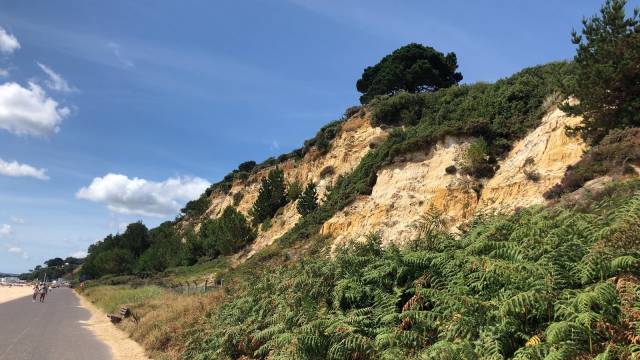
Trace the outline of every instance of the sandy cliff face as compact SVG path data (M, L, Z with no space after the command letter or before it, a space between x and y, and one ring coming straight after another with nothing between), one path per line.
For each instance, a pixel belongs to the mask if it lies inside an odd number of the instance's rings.
M496 175L484 185L479 205L480 209L501 211L512 210L517 207L544 203L543 193L562 178L567 166L574 164L578 161L586 148L585 144L577 138L567 136L564 130L566 125L573 126L577 125L581 119L577 117L568 117L560 109L553 109L543 119L541 125L516 144L504 161L500 163L500 168ZM527 172L532 177L538 176L537 182L527 178Z
M499 162L500 166L494 177L481 183L467 176L446 173L446 167L456 164L473 139L448 137L434 146L430 151L411 154L379 170L377 180L371 195L360 197L325 223L320 233L333 237L336 244L346 240L362 238L372 232L380 232L384 241L402 244L416 235L416 224L431 210L440 210L452 230L481 211L510 211L517 207L538 204L544 201L542 193L561 179L566 167L578 161L586 146L578 139L565 136L565 126L577 124L581 119L567 116L555 107L542 120L541 125L516 144L504 159ZM337 176L351 171L369 150L371 143L379 143L388 135L383 129L371 127L368 115L351 117L342 126L327 154L322 155L311 149L300 161L289 160L278 165L285 173L287 181L298 180L303 183L314 181L318 186L319 199L323 197L328 185L335 181ZM235 206L247 216L257 196L261 180L271 168L266 168L243 181L235 181L229 194L216 192L211 195L211 205L206 214L210 217L218 217L226 206L233 205L233 194L242 193L242 200ZM259 231L256 241L237 258L241 259L268 245L294 226L300 217L294 204L288 204L272 220L272 225L267 231Z
M308 152L303 159L297 161L287 160L277 166L284 171L286 180L290 183L296 179L305 185L308 181L314 181L317 185L318 198L322 199L328 185L334 182L337 177L352 170L369 150L369 144L386 137L386 132L379 128L371 127L368 114L362 116L356 115L343 123L340 130L333 141L329 151L323 155L319 154L315 148ZM218 217L226 206L233 205L233 194L242 193L242 200L236 205L239 211L247 215L258 195L261 179L267 175L272 167L254 174L248 179L244 181L235 181L229 194L224 194L216 192L211 195L211 205L205 215L213 218ZM271 221L272 225L268 230L259 232L256 240L249 249L248 256L252 255L255 251L271 243L277 238L293 227L300 217L294 204L289 203Z
M432 206L444 211L447 216L456 219L470 217L477 204L477 195L471 187L471 180L466 177L446 174L445 168L455 163L457 158L463 154L470 140L448 137L427 153L415 153L407 157L407 161L390 165L379 171L377 181L370 196L361 197L324 224L321 230L321 234L333 236L337 242L362 237L371 232L380 232L384 241L405 242L414 236L416 230L414 225Z
M481 184L466 176L446 174L445 167L454 164L470 143L470 139L448 138L438 144L426 154L416 153L403 162L390 165L379 171L378 180L371 195L360 198L324 224L321 230L322 234L334 237L336 243L351 239L361 238L372 232L379 232L385 242L404 243L416 235L416 223L431 209L441 210L450 229L454 229L480 211L509 211L517 207L538 204L544 201L542 193L561 179L566 167L578 161L585 147L579 139L567 137L564 130L566 125L575 125L581 119L567 116L561 111L553 108L543 119L541 125L516 144L506 157L499 163L500 167L493 178Z

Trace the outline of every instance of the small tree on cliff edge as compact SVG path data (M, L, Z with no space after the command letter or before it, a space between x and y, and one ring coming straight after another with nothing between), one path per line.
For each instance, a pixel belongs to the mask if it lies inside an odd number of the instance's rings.
M270 171L267 177L262 179L262 181L258 196L250 212L254 224L259 224L268 219L272 218L279 208L283 206L287 203L287 197L285 180L283 171L277 168Z
M640 34L639 9L635 9L633 15L627 19L625 12L626 0L607 0L600 10L600 15L582 21L583 27L581 34L572 33L572 40L578 47L574 60L575 68L575 76L569 81L565 92L576 97L580 102L575 105L562 104L561 109L573 115L582 115L584 119L583 124L571 130L579 132L584 139L594 144L599 142L612 128L640 127Z
M378 95L389 95L401 91L405 91L414 93L418 92L431 91L452 86L462 80L462 74L456 71L458 67L456 54L452 52L445 55L434 48L412 43L395 50L392 54L385 56L378 64L366 68L356 84L357 90L363 94L360 98L361 103L365 104Z
M299 213L303 216L305 216L314 211L318 206L316 189L316 185L312 182L309 182L304 191L299 198L297 204L297 209Z

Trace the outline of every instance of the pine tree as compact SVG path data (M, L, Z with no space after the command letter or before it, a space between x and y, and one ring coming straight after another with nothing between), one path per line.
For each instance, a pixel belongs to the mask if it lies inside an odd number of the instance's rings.
M583 124L576 128L583 137L592 143L597 143L613 128L635 127L640 125L640 117L638 113L640 106L640 67L637 62L640 55L640 10L636 8L630 17L626 16L625 10L626 0L607 0L600 10L600 15L583 20L583 29L580 35L573 31L572 40L578 47L574 60L575 68L575 78L568 82L566 92L578 98L580 102L574 105L564 104L561 109L573 115L580 115L584 117Z
M259 224L275 215L279 208L283 206L287 203L287 196L284 176L284 172L277 168L270 171L267 177L262 179L262 181L258 196L250 212L254 224Z
M318 206L317 199L316 186L313 182L309 182L301 196L299 198L297 205L297 209L299 213L303 216L305 216L314 211Z

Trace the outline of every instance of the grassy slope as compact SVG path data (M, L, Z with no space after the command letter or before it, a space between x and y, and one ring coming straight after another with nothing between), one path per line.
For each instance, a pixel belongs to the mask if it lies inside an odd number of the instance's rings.
M219 292L210 292L206 294L199 294L181 295L154 285L148 285L137 287L126 285L98 285L85 290L81 293L93 303L107 313L117 313L120 306L127 305L141 318L138 325L126 320L117 326L129 333L134 340L141 344L154 359L174 359L179 357L184 351L189 338L188 332L201 321L207 310L214 307L220 300L223 295Z

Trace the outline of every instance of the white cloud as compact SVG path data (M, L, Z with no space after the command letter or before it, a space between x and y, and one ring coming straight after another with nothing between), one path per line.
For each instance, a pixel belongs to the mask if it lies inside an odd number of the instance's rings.
M4 129L10 132L18 135L47 136L59 131L59 126L64 118L70 114L70 108L60 106L56 101L48 96L42 88L33 82L29 82L29 87L26 88L14 82L8 82L0 85L0 129Z
M270 149L273 151L279 150L280 148L280 146L277 140L273 140L270 145Z
M87 251L81 250L80 250L71 254L70 256L76 258L85 258L87 255Z
M170 178L161 182L156 182L138 178L131 179L124 175L110 173L102 177L94 178L89 186L81 188L76 194L78 198L92 201L105 203L110 210L117 213L161 217L169 216L177 213L186 202L196 198L209 186L209 182L201 178L184 177Z
M12 54L16 50L20 48L20 45L17 39L14 35L8 33L4 28L0 27L0 53L8 54Z
M13 233L13 231L11 225L7 224L2 224L0 227L0 237L4 237L6 238L12 235Z
M21 248L17 246L9 246L6 250L10 253L19 255L25 259L27 259L29 258L27 253Z
M25 164L18 163L17 161L7 162L0 158L0 175L10 176L15 177L20 177L27 176L42 180L47 180L50 178L46 174L46 169L38 169L32 166Z
M45 81L45 85L49 88L56 91L65 92L70 92L77 91L77 89L69 85L67 81L63 77L48 66L37 61L37 64L41 69L50 79Z
M10 73L9 69L1 68L0 69L0 77L8 77Z
M26 222L26 220L22 218L14 216L11 216L10 219L11 222L15 224L25 224Z

